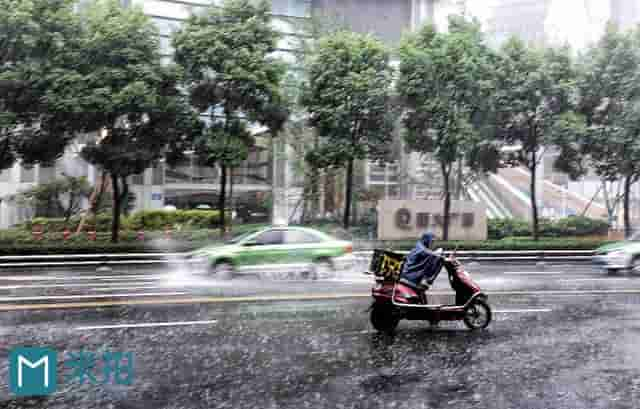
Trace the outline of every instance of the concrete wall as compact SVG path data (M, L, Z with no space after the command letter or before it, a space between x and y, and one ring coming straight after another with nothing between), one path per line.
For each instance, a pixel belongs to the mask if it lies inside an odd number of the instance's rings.
M380 200L378 204L378 237L383 240L418 238L427 231L434 232L438 238L442 238L442 211L443 205L442 201L410 200ZM450 224L449 240L487 240L487 226L486 205L467 201L452 201L451 211L452 217Z

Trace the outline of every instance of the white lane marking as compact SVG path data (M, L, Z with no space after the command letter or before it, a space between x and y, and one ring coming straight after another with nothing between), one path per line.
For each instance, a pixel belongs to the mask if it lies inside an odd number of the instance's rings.
M104 292L105 291L111 291L116 290L120 291L124 290L129 291L129 290L152 289L166 288L170 288L172 286L154 285L143 285L139 286L121 286L111 287L97 288L93 288L93 290L98 291Z
M565 272L561 271L510 271L508 272L504 272L504 274L509 275L556 275L565 274Z
M577 278L575 279L562 279L558 281L563 282L579 282L598 281L627 281L631 279L627 278Z
M5 276L7 277L0 276L0 281L44 281L67 280L84 280L107 279L141 279L162 278L167 276L165 275L155 275L137 274L135 275L108 275L76 276L42 276L44 275L36 276Z
M101 326L91 326L79 327L73 329L79 331L89 330L106 329L136 328L163 327L178 326L201 325L213 324L217 323L217 320L210 320L206 321L191 321L169 322L130 324L103 325Z
M32 289L61 288L84 288L101 289L108 288L117 289L124 286L129 286L133 284L139 284L135 282L129 282L125 281L101 284L103 283L83 283L61 284L45 284L37 285L39 284L27 285L12 285L0 286L0 290Z
M545 313L552 312L552 309L512 309L510 310L495 310L492 312L497 313L540 313L544 312Z
M154 293L133 293L111 294L76 295L45 296L12 297L0 297L0 302L27 301L51 300L87 299L102 298L115 298L138 297L163 296L168 296L185 295L189 293L185 292L156 292Z

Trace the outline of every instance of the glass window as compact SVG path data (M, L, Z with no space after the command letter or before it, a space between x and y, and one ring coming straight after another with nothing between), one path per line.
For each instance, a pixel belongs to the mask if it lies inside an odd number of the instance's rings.
M53 181L55 178L55 167L42 167L42 165L39 169L39 183L47 183Z
M142 6L144 13L157 16L168 17L178 19L185 19L189 17L194 10L193 6L182 3L159 0L134 0L133 4Z
M272 10L273 14L277 14L289 16L301 17L305 17L309 16L310 10L310 0L272 0Z
M31 183L35 182L35 169L33 166L29 167L23 167L25 166L21 167L20 178L20 182L23 183Z
M134 175L132 177L132 184L135 185L144 185L144 173L140 174Z
M152 173L152 184L155 185L164 185L164 166L161 164L153 168Z
M318 243L322 241L319 237L311 233L303 231L297 230L287 230L285 237L285 243L290 244L297 244Z
M261 234L256 237L255 242L259 245L276 245L283 244L283 230L270 230Z
M171 20L160 18L152 18L152 22L156 25L160 34L162 35L169 36L180 28L180 21Z
M159 38L160 53L164 55L173 55L175 51L171 43L171 39L169 37L163 36Z

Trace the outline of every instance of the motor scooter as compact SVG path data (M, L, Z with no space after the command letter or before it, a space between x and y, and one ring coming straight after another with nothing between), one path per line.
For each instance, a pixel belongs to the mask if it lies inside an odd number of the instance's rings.
M428 286L423 283L417 290L399 282L399 277L404 261L403 255L383 250L375 250L368 274L373 274L375 278L375 285L372 289L372 294L374 301L370 309L370 319L373 326L378 331L388 333L393 332L401 319L429 321L433 326L442 321L451 321L462 320L467 327L472 330L485 329L492 320L492 311L488 303L488 299L454 255L443 259L442 268L447 271L450 285L455 292L455 305L439 304L429 304L427 294ZM435 252L442 255L442 248Z

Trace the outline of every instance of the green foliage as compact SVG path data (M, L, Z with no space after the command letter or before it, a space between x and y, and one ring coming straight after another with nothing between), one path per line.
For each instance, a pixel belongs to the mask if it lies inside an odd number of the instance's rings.
M68 71L65 76L54 84L48 92L51 96L51 101L62 111L80 113L82 132L97 132L97 140L90 141L81 153L83 158L108 173L111 179L114 197L112 236L114 241L118 240L118 224L123 203L128 196L127 176L139 174L159 160L174 139L179 139L192 130L191 124L193 116L177 88L178 73L175 67L162 65L159 52L158 34L154 24L144 14L141 9L122 7L118 0L100 0L91 3L81 14L79 32L73 43L77 45L68 62Z
M605 181L625 179L624 201L625 205L625 230L630 233L629 204L630 188L640 177L640 29L623 33L613 24L608 26L605 34L598 43L591 46L580 60L576 84L577 98L575 105L576 114L566 118L559 125L560 130L557 142L561 149L561 153L556 163L556 167L567 172L574 178L584 175L590 167Z
M228 168L237 166L248 157L248 149L254 142L249 129L249 123L258 123L267 127L274 136L281 130L288 116L287 102L281 86L286 69L285 65L271 55L276 49L278 35L271 23L271 10L268 1L224 0L222 7L210 6L204 14L192 15L181 29L176 32L173 38L173 44L176 51L175 60L181 66L184 86L188 93L192 104L201 112L210 114L210 122L206 131L191 140L200 162L208 166L221 165L219 212L225 209L227 176Z
M348 161L367 158L374 159L384 159L392 139L393 124L390 83L392 74L389 64L389 52L381 42L371 37L347 31L337 31L318 40L317 45L306 62L307 81L305 82L301 102L310 115L309 122L316 130L322 139L320 146L308 154L307 160L316 164L320 167L343 167Z
M344 220L345 229L349 227L352 196L354 161L366 158L373 160L385 160L389 153L389 148L393 139L393 127L395 118L391 95L392 72L389 63L390 54L383 43L369 36L346 31L336 31L320 39L305 64L306 81L303 86L301 101L309 116L308 120L319 136L319 140L306 155L306 159L313 169L343 167L347 168Z
M491 240L483 241L450 241L446 242L438 241L435 245L449 251L457 250L462 251L477 251L480 253L483 251L529 251L538 250L542 251L555 250L593 250L610 242L605 240L578 239L556 238L544 238L537 241L529 239L521 239L516 239ZM391 241L375 242L376 248L386 248L401 251L409 251L415 246L416 241L403 240L405 241Z
M502 239L506 237L529 237L531 234L531 227L529 222L525 220L515 219L488 219L487 225L488 231L488 238L493 240L498 239Z
M67 229L73 232L76 231L81 220L81 218L77 216L69 219L59 218L36 217L22 224L22 228L27 231L33 231L36 227L46 232L62 232ZM93 217L87 218L84 229L86 231L96 230L94 231L106 232L110 230L112 223L112 215L108 213L100 213ZM121 218L121 226L125 229L130 228L128 218Z
M17 158L28 164L42 163L49 164L63 154L64 148L72 136L72 131L79 128L77 109L69 109L58 102L66 97L65 83L69 80L75 63L74 58L79 48L79 20L73 11L75 2L71 0L0 0L0 169L9 168Z
M609 228L607 221L591 219L586 217L573 216L555 221L541 219L540 228L540 235L543 237L572 237L595 236L606 236ZM532 237L532 231L530 223L525 220L515 219L488 219L488 235L489 239L501 239L511 237Z
M449 208L451 187L449 182L454 164L458 161L464 161L468 167L477 172L496 171L499 164L499 145L489 131L489 96L493 91L492 75L496 59L495 55L485 43L478 23L466 21L463 17L450 17L448 32L437 33L432 25L427 25L418 32L405 37L400 48L400 76L396 86L404 105L403 124L405 128L404 137L410 150L433 156L439 164L444 182L444 212L445 218L444 237L448 237Z
M505 158L505 164L527 167L531 174L531 201L534 239L538 238L538 216L536 184L536 169L541 163L544 148L552 146L558 137L557 121L572 110L573 87L576 75L569 48L542 48L525 45L520 39L512 38L500 50L498 63L495 68L495 91L491 97L494 115L494 121L499 135L507 144L520 147Z
M155 210L138 211L130 217L130 225L132 229L138 230L142 229L147 230L163 230L166 226L179 227L182 229L202 229L219 227L220 223L220 212L216 211L194 210L177 210L173 211Z
M65 175L51 182L37 185L21 193L17 196L16 201L21 205L33 207L36 209L36 216L49 217L62 217L68 219L78 212L81 208L82 200L89 197L92 189L90 185L85 177L76 177Z

